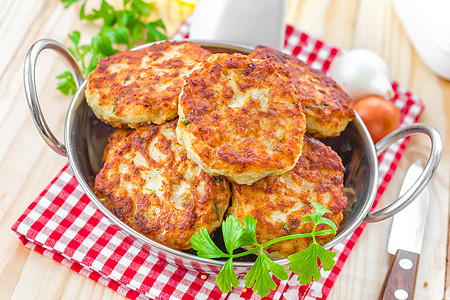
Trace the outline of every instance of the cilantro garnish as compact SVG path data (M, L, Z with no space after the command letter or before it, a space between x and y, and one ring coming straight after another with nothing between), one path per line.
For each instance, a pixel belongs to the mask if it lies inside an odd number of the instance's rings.
M105 0L101 2L100 9L95 9L90 13L86 13L85 8L87 0L61 0L65 5L66 8L79 1L83 2L79 14L81 20L85 20L89 22L96 22L100 21L101 27L99 33L92 38L90 44L84 45L80 45L80 32L75 31L68 35L73 45L69 50L80 64L83 74L86 78L95 68L100 58L110 56L118 52L117 46L122 45L121 48L130 49L138 42L143 42L147 43L167 39L165 26L161 19L151 22L144 21L150 14L154 7L154 3L141 0L123 0L123 9L117 10ZM61 80L56 88L65 94L74 94L76 90L76 86L75 81L71 73L67 71L56 77Z
M206 258L228 258L216 278L216 283L222 292L227 293L240 284L233 267L233 259L254 253L259 252L258 256L251 269L244 277L245 286L254 290L259 296L264 297L270 294L271 290L275 290L277 286L271 275L272 274L280 280L288 280L287 268L274 262L261 251L263 248L282 241L300 238L312 237L313 241L308 248L295 254L289 256L289 271L299 275L298 282L303 285L310 283L313 279L318 280L321 276L318 262L319 258L323 267L327 271L334 267L336 253L325 249L316 241L316 237L324 235L335 234L338 227L329 219L322 217L326 213L331 212L318 203L311 201L315 209L315 213L305 216L302 220L313 223L313 228L310 233L289 235L277 238L262 244L257 243L255 230L258 221L251 216L247 216L244 220L244 225L232 216L228 216L222 224L222 230L227 254L219 249L212 240L206 229L202 228L191 239L192 245L198 256ZM255 247L245 252L234 254L235 250L244 246ZM316 231L318 224L327 224L331 229Z

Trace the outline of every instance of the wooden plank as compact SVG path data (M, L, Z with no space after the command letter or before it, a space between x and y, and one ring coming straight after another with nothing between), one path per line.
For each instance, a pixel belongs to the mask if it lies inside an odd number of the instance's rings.
M76 29L81 30L85 40L95 28L78 20L76 7L65 10L59 1L49 0L4 0L0 8L0 33L4 47L0 47L0 161L0 234L4 240L0 245L0 287L2 299L42 298L88 299L92 298L123 299L121 295L102 285L73 272L66 267L24 247L10 230L14 222L67 162L67 159L56 154L45 145L39 136L30 117L23 92L22 71L25 55L32 43L41 38L49 38L68 43L67 34ZM435 176L430 183L432 198L426 226L426 234L423 252L420 258L415 299L450 299L449 250L449 216L450 142L448 137L450 108L450 82L438 78L429 70L417 55L401 25L389 0L372 1L368 0L288 0L286 18L288 22L337 46L347 49L358 47L374 50L385 59L394 78L422 98L427 107L420 121L435 125L441 132L444 142L444 156ZM391 259L386 250L391 220L373 224L369 224L350 255L330 294L328 299L376 299ZM65 114L70 98L65 97L55 90L57 82L54 77L66 68L63 61L47 50L39 59L37 84L44 112L52 129L62 139ZM419 157L425 158L429 145L426 138L414 138L401 161L398 170L380 202L379 208L395 200L405 170L411 161ZM170 36L192 8L175 0L156 0L159 14L166 24Z

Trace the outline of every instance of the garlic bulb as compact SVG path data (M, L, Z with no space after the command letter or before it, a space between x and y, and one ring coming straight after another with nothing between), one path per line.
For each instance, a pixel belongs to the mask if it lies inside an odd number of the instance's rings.
M394 92L389 79L389 71L386 64L381 57L372 51L361 49L357 49L345 52L335 58L327 74L334 79L355 102L365 97L372 95L377 95L382 97L388 99L394 96Z

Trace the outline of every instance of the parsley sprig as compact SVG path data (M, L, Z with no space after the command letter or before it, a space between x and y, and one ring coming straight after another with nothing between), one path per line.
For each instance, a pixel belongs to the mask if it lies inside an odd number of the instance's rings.
M258 252L257 258L250 270L244 277L245 286L254 290L261 297L268 296L271 290L275 290L277 286L270 273L281 280L288 280L288 271L286 266L280 265L271 260L262 250L271 245L279 242L293 239L310 237L313 241L307 249L289 256L288 270L298 275L298 282L303 285L310 283L313 279L318 280L321 276L318 262L319 258L323 268L327 271L332 269L335 263L334 258L336 253L325 249L316 241L316 237L324 235L335 234L338 228L330 219L322 217L326 213L332 213L319 203L311 201L315 209L315 213L306 216L301 220L314 223L311 233L296 234L279 237L262 244L257 243L256 230L257 221L251 216L247 216L244 220L244 225L232 216L228 216L222 224L222 229L226 253L219 249L212 240L205 228L201 228L191 239L193 249L197 251L197 255L204 258L228 258L216 278L216 283L222 292L226 293L240 285L233 266L233 259ZM255 248L241 253L233 253L237 249L244 246ZM318 224L330 225L331 229L316 231Z
M69 36L73 46L68 49L81 65L84 77L87 77L95 68L100 58L110 56L118 52L119 44L123 48L127 50L133 47L136 43L141 42L147 43L167 39L165 26L161 19L147 23L145 19L149 17L154 7L154 3L141 0L123 0L123 9L116 9L104 0L102 1L99 9L94 9L89 13L86 12L86 6L87 0L61 0L66 9L78 1L84 1L79 12L80 19L90 22L97 22L101 24L99 33L92 38L90 44L84 45L80 45L80 31L73 31ZM75 80L70 72L66 71L56 77L61 80L56 88L66 95L75 93L76 89Z

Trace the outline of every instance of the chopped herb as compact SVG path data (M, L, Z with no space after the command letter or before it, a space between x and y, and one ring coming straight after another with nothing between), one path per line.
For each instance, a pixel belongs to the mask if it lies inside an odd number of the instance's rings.
M183 120L184 125L187 126L192 123L191 121Z
M213 207L216 214L219 214L220 212L219 208L214 204L213 203Z
M313 109L317 108L319 109L323 109L328 105L324 102L323 101L320 105L312 106L311 106L306 109Z
M288 235L290 233L290 229L289 225L284 222L283 223L282 221L281 226L285 231Z
M270 145L269 144L265 144L268 145L266 146L273 150L279 151L279 152L283 153L283 152L279 147Z
M218 182L222 182L223 180L223 178L221 177L215 177L215 181Z
M156 191L147 187L146 186L145 191L147 191L151 193L156 193Z
M114 97L113 101L114 107L113 105L112 113L115 113L116 105L117 107L118 98L116 97Z

